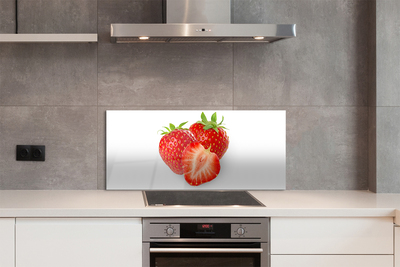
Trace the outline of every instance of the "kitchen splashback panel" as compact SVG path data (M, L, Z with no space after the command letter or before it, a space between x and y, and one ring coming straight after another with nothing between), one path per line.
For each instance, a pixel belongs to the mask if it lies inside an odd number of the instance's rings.
M221 110L204 112L210 121L213 112L217 112L217 122L219 123L224 115L223 124L229 137L229 147L225 154L220 160L220 173L216 178L209 182L196 186L189 185L185 180L184 175L178 175L171 171L163 161L159 153L159 142L162 137L158 131L171 123L178 125L183 122L189 121L184 127L189 128L191 124L201 120L200 116L203 111L189 110L162 111L113 110L107 110L106 115L106 186L107 190L284 190L286 185L286 111L278 110L257 111Z

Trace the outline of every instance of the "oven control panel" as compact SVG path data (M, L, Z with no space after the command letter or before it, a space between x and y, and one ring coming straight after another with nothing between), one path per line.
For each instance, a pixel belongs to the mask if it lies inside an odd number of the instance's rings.
M158 240L178 239L187 240L207 240L211 239L226 240L232 240L229 242L234 242L239 239L268 240L268 218L230 218L229 220L220 218L208 218L204 219L200 218L193 219L189 218L182 218L178 219L172 218L171 223L161 218L143 219L143 240L149 240L147 241Z

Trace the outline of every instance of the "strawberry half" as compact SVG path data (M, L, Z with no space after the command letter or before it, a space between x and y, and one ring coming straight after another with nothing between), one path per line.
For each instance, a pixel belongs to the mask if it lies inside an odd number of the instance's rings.
M192 186L197 186L210 181L217 177L220 171L220 164L218 156L214 153L210 152L210 148L206 149L198 142L193 142L186 147L184 151L182 160L185 180Z
M189 129L193 134L196 139L206 148L211 148L210 152L216 153L220 160L226 152L228 148L229 144L229 137L224 129L226 129L222 124L224 118L222 115L222 120L218 125L217 121L217 117L216 112L211 116L211 121L208 121L203 111L201 115L202 120L195 123L191 125Z
M166 130L160 130L163 136L160 141L159 146L159 154L163 160L174 173L181 175L184 173L182 162L182 155L185 148L191 143L196 141L192 133L187 129L183 129L182 126L188 122L184 122L177 127L170 123L170 128L164 126Z

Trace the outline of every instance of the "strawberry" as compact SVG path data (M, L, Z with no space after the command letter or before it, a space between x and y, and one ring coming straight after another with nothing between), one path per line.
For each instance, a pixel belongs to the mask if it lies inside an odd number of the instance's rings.
M208 121L203 111L201 117L202 120L195 123L191 125L189 129L193 134L194 136L206 149L211 147L211 152L216 153L219 159L221 159L227 150L229 145L229 137L224 129L226 129L222 124L224 118L222 115L222 121L217 125L217 117L216 112L211 116L211 121Z
M190 185L195 186L208 182L216 178L220 171L220 164L218 156L214 153L210 152L210 148L206 149L198 142L193 142L186 147L183 153L182 164L183 164L184 174L185 179Z
M160 141L159 146L159 154L163 160L174 173L181 175L184 173L182 162L182 154L185 148L191 143L196 141L192 133L187 129L183 129L182 126L188 122L184 122L177 127L170 123L170 128L164 126L166 130L160 130L163 136Z

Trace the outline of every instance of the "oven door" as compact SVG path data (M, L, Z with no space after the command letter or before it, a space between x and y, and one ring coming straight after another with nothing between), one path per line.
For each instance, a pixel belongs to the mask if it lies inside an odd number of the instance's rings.
M268 243L247 242L239 243L223 242L225 243L215 242L152 242L143 244L143 267L211 267L261 267L269 267L269 254Z

